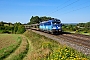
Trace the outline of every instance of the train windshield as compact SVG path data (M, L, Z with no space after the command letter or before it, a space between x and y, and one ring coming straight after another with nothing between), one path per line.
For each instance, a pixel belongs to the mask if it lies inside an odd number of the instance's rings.
M52 22L54 25L59 24L61 23L59 22Z

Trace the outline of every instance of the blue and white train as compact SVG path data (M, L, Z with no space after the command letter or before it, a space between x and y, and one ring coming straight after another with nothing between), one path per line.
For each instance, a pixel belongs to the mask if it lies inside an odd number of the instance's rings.
M58 33L62 33L62 24L60 20L58 19L53 19L51 20L40 22L39 26L39 30L48 32L49 33L53 33L51 34Z

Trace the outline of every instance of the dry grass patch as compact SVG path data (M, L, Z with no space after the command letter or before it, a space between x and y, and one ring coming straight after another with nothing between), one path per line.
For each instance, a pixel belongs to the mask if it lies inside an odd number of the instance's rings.
M27 39L23 36L21 34L22 40L22 41L20 45L15 51L16 52L13 52L10 56L3 60L22 60L27 53L28 49L28 43Z
M13 44L17 43L16 39L18 38L14 39L14 37L12 35L8 34L0 34L0 50L3 48L10 46L12 44Z
M9 34L0 34L0 60L3 59L9 55L14 51L15 51L15 50L20 44L21 40L19 35Z

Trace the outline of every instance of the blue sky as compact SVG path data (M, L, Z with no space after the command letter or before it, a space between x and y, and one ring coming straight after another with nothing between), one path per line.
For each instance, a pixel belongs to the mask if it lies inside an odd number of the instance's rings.
M30 20L31 16L41 16L39 17L43 16L46 16L60 19L62 22L63 23L74 23L89 22L90 20L90 0L0 0L0 21L9 22L16 23L14 22L28 23Z

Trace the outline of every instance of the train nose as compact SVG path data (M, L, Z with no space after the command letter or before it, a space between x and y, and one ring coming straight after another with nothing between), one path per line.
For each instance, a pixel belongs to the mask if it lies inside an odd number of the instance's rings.
M57 29L60 29L62 27L58 26L57 25Z

